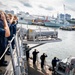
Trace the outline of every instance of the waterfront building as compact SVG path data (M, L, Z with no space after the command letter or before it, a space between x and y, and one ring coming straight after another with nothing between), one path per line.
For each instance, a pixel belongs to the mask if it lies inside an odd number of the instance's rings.
M70 20L71 19L71 15L69 14L64 14L60 13L62 14L57 15L57 19L58 18L61 20L65 20L63 19L67 20Z
M14 11L12 10L8 11L10 10L5 10L5 13L9 14L8 13L14 14Z

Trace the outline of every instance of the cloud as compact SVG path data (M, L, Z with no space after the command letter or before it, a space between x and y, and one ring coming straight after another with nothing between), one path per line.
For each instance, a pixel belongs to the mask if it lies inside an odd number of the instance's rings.
M14 8L18 10L20 10L18 6L12 6L12 8Z
M28 12L31 14L38 14L39 15L40 14L45 15L49 15L54 14L52 15L59 13L64 13L63 3L64 4L65 4L66 9L66 13L70 13L71 15L75 16L75 13L72 11L75 11L74 7L75 9L75 0L6 0L8 1L4 0L0 0L0 9L4 9L2 10L6 9L11 10L11 9L17 12L21 11ZM68 5L68 9L67 7Z
M23 2L24 6L28 7L32 7L33 6L28 3L24 3Z
M0 6L3 5L1 1L0 3Z
M64 2L72 4L73 3L75 3L75 0L64 0Z
M3 11L9 7L1 2L0 3L0 10L4 10Z
M7 6L5 5L1 2L0 1L0 6Z
M21 2L24 6L28 7L32 7L32 5L28 2L26 0L26 2L22 0L18 1Z
M40 5L38 6L41 8L46 8L44 6Z
M50 11L51 9L51 11L55 9L51 7L46 7L45 9Z
M46 7L42 6L44 5L39 5L39 7L44 9L47 10L51 11L55 9L53 8L48 6Z

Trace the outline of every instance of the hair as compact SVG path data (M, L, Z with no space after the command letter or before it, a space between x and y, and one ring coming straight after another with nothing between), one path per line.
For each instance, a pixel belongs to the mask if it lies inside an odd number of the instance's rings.
M9 14L10 20L13 15L9 13L7 14L8 16Z
M6 14L6 18L10 17L8 16L10 15Z
M45 53L42 54L45 55Z
M1 17L1 13L3 12L4 13L1 9L0 12L0 19Z
M0 13L4 11L0 10Z
M53 58L56 59L56 57Z
M7 15L4 11L0 10L0 13L2 13L4 13L6 19ZM1 18L1 14L0 15L0 19Z
M18 19L16 15L12 16L14 17L13 20L12 24L15 24Z
M14 15L14 20L18 20L18 19L16 15Z

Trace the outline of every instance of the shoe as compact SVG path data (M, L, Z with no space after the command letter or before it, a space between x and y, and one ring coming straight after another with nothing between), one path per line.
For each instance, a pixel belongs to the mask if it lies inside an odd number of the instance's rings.
M7 66L8 64L4 62L0 64L0 66Z
M4 61L4 63L8 63L8 61Z

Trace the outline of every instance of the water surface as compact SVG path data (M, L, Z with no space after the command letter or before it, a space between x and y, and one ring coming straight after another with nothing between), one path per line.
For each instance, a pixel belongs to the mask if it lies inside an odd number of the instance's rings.
M40 57L41 54L46 53L48 55L47 59L46 59L48 64L50 64L52 59L53 59L54 56L58 57L60 59L68 58L70 56L75 56L75 31L68 31L57 29L58 33L58 37L62 39L62 41L61 42L47 43L41 46L35 48L39 51L40 51L39 55L38 56ZM32 52L34 49L30 52L31 57L32 56ZM54 30L52 28L49 29ZM32 25L31 28L33 28ZM37 26L36 28L38 28ZM25 27L25 26L24 25L24 27ZM41 59L39 59L39 60L40 60Z

